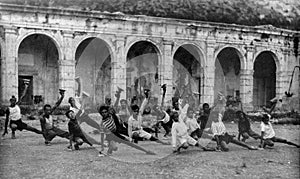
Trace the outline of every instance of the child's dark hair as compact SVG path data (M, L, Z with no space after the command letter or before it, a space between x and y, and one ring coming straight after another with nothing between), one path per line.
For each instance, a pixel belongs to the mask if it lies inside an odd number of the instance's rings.
M170 119L174 119L175 115L178 115L178 112L174 111L173 110L170 114Z
M71 103L71 100L75 98L71 97L69 97L68 102Z
M105 105L101 105L98 109L98 112L100 112L104 110L108 110L107 111L109 110L109 106Z
M209 107L209 104L208 103L204 103L202 106L203 109L205 106Z
M139 106L137 105L132 105L131 107L132 111L134 111L139 110Z
M70 118L69 114L74 111L71 110L69 110L65 113L66 117Z
M48 107L51 108L51 105L49 104L45 104L43 108L44 110Z
M263 114L262 119L262 121L270 120L268 119L270 118L268 114Z

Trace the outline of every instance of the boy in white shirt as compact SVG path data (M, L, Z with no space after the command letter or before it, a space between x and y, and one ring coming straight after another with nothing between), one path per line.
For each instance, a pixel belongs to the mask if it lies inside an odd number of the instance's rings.
M225 110L226 99L225 98L220 92L219 94L219 99L217 104L214 108L210 114L210 118L212 119L211 129L214 137L217 142L217 150L220 151L228 151L229 149L227 146L227 144L232 143L249 149L250 150L257 150L257 148L246 144L246 143L236 140L233 135L231 135L226 132L226 128L223 122L222 121Z
M178 112L174 111L170 113L170 119L173 120L172 131L171 130L172 136L172 141L173 153L180 153L180 149L187 149L189 145L199 147L205 151L214 151L213 149L207 148L202 146L194 139L188 134L188 129L184 122L180 120L179 121L179 116Z
M146 139L157 142L163 144L167 145L170 143L164 142L153 136L149 133L142 129L142 116L144 109L148 102L150 95L148 90L144 90L146 91L144 92L146 97L143 102L140 109L139 106L135 105L132 106L132 115L129 117L128 122L128 132L129 140L131 141L139 139Z
M297 146L295 147L300 148L300 145L294 143L286 140L286 139L281 138L277 137L275 137L275 132L273 129L272 125L269 120L270 119L270 115L266 114L264 114L263 117L261 124L261 142L260 146L261 148L265 148L267 146L274 146L274 142L284 143L290 145Z

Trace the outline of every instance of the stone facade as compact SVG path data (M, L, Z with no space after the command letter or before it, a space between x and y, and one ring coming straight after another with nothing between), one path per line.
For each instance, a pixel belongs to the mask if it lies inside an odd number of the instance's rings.
M121 93L121 98L127 98L127 84L129 52L132 46L140 42L146 42L151 45L156 53L157 63L158 83L167 85L166 99L169 104L174 93L174 62L177 51L182 47L188 52L183 53L193 55L198 64L200 69L192 73L200 73L191 79L199 79L195 89L199 90L200 96L200 104L206 103L213 104L217 91L222 90L226 95L240 95L245 109L250 110L257 105L262 105L273 96L282 97L288 88L294 66L299 65L299 45L295 45L295 38L299 38L299 32L267 26L252 27L246 26L172 19L141 16L133 16L117 14L69 10L0 4L1 85L0 93L2 103L6 104L11 96L19 93L18 79L22 75L33 76L33 95L43 95L46 103L54 103L59 95L54 92L61 88L66 89L66 97L75 96L76 83L75 79L79 73L95 76L99 73L101 77L93 81L98 89L104 87L98 84L106 80L108 85L106 92L97 91L95 86L89 93L93 93L94 97L93 103L97 103L109 94L114 94L119 88L125 89L125 93ZM80 50L89 39L99 39L101 48L108 54L103 57L95 56L104 60L109 60L106 68L110 70L109 79L103 76L101 65L96 67L94 71L84 68L86 72L78 71L77 64L85 65L78 58L93 59L89 56L83 57L82 53L78 56ZM50 39L56 50L50 50L50 56L43 52L26 50L30 38L35 39L34 35L38 35L46 39ZM264 62L264 58L271 59L270 64L275 63L274 77L266 78L260 76L256 78L254 74L256 60L261 58ZM299 71L296 70L291 91L295 94L293 97L295 108L299 110ZM216 61L220 61L220 68L226 71L223 82L220 78L218 83L225 83L224 88L215 89L218 73L216 73ZM237 58L239 66L226 69L226 60L231 58ZM253 100L262 96L267 99L254 105ZM50 59L49 63L45 61L38 67L36 61L40 55L40 60ZM223 50L227 50L236 54L232 56L222 55ZM253 92L257 82L258 95ZM269 79L274 80L274 85L268 83ZM34 63L35 67L31 69L29 63ZM51 48L44 43L43 47ZM96 99L97 94L103 97ZM33 45L31 49L39 49ZM269 96L265 93L271 94L275 91L273 95ZM176 87L180 90L178 83ZM46 54L45 59L42 54Z

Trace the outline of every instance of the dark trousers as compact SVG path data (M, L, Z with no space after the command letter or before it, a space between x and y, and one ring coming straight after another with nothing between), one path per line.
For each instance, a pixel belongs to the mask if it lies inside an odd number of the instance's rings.
M158 133L160 126L159 128L160 124L164 129L166 132L164 135L164 137L165 137L170 134L173 122L174 121L170 120L166 123L165 123L161 121L155 124L154 127L154 132L156 137L158 137ZM149 131L144 130L147 132Z
M245 140L250 138L251 137L257 140L258 139L260 138L260 135L256 133L252 130L250 129L249 131L241 132L239 134L238 139L239 141L241 136L244 138L241 140Z
M33 127L32 127L25 123L20 119L16 121L12 121L11 119L10 124L10 128L11 128L13 133L15 133L16 130L21 130L19 131L25 130L37 133L38 134L43 134L43 132Z
M192 132L190 136L195 139L197 138L197 139L201 138L212 139L213 138L211 134L210 136L209 133L208 133L203 130L199 128L196 129L196 130Z
M70 137L69 133L56 127L51 128L53 129L46 129L44 134L45 142L45 143L49 142L54 138L57 136L64 138L69 139Z
M218 144L221 148L224 151L228 151L229 149L227 145L230 143L232 143L248 149L252 149L252 146L249 145L243 142L236 139L235 139L233 135L229 135L228 133L223 134L225 135L221 135L217 136L219 140L219 142L217 139Z
M263 147L267 146L265 145L270 146L274 146L274 142L282 143L295 146L299 148L300 147L299 145L294 143L282 138L276 137L271 137L273 138L266 139L265 138Z

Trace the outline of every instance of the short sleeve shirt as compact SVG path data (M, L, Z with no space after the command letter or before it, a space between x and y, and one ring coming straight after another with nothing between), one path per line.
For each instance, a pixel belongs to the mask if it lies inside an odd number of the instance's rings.
M265 124L264 122L261 122L261 132L265 132L264 133L263 139L269 139L275 137L275 131L274 131L272 126L270 122L267 123L269 124Z

